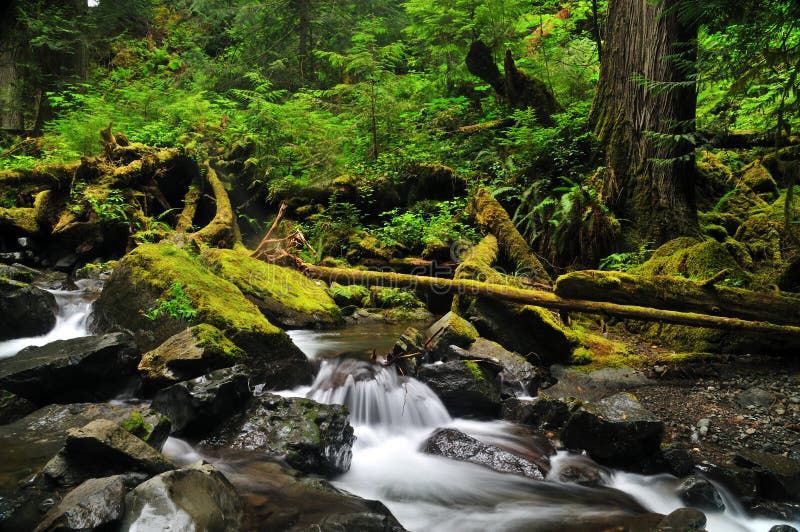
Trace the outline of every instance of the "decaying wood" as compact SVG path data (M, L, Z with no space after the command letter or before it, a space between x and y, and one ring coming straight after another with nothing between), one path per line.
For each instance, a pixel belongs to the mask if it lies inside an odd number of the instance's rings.
M653 321L708 328L764 334L778 334L790 336L794 339L800 340L800 327L770 323L762 321L750 321L737 318L717 316L696 313L657 309L612 303L561 298L553 293L523 289L471 280L453 280L441 278L349 269L319 267L305 264L304 271L308 276L342 284L355 284L389 286L412 289L426 288L441 294L450 291L460 294L478 295L548 308L596 314L649 321Z
M498 119L490 121L475 124L459 127L457 131L462 134L469 135L485 131L488 131L498 129L504 129L510 127L516 123L513 119Z
M477 189L472 198L469 206L470 212L474 217L479 228L496 236L500 247L510 261L514 263L520 271L540 283L550 285L552 280L542 264L534 254L525 240L516 228L502 205L483 187Z
M198 206L199 201L202 196L200 189L199 183L192 183L184 196L184 206L179 216L175 228L177 232L182 233L190 230L194 220Z
M195 240L209 245L221 247L232 247L241 241L239 230L227 192L223 184L212 167L205 162L206 178L213 192L216 204L216 212L214 218L205 226L192 235Z
M284 201L280 203L280 207L275 219L269 229L256 248L251 254L252 257L256 257L262 254L266 246L272 242L270 237L279 225L284 215L287 208L287 203Z
M697 282L678 277L664 276L641 276L619 272L591 271L577 271L559 277L555 286L555 294L563 298L579 298L586 300L690 312L715 316L724 316L746 320L764 321L784 325L800 325L800 298L764 292L757 292L705 282Z

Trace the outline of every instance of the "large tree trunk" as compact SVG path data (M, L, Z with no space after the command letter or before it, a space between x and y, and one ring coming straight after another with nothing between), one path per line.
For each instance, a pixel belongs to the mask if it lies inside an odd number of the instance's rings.
M619 217L630 221L641 237L659 244L680 235L692 234L698 229L694 193L695 165L693 145L681 136L695 131L696 87L691 83L696 53L696 28L681 24L675 7L679 0L610 0L599 84L592 111L592 119L606 155L607 172L605 186L606 197Z
M10 3L5 7L0 9L0 130L11 130L20 131L24 129L23 99L22 97L23 77L20 68L27 45L23 30L17 21L15 3Z

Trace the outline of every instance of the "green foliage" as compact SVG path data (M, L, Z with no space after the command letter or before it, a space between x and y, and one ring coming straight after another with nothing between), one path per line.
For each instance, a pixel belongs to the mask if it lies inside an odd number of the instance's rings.
M651 243L644 243L636 251L614 253L607 256L599 261L599 269L610 271L630 271L647 261L652 254L654 250L650 249Z
M374 232L375 236L389 246L400 246L412 252L420 252L427 246L433 244L447 244L461 240L475 242L479 239L476 230L465 222L463 216L467 201L463 199L456 200L435 202L429 201L419 202L408 210L396 209L385 212L381 215L385 220L383 226L378 228Z
M328 206L323 212L315 214L309 217L310 224L303 229L310 242L319 243L317 251L321 254L329 253L336 255L344 255L349 248L350 239L360 227L360 220L361 214L357 207L350 203L338 201L335 194L330 197Z
M421 303L411 291L396 288L382 287L372 292L372 303L379 308L400 308L410 310L420 307Z
M197 316L197 310L194 308L190 299L184 292L182 283L175 281L169 287L168 292L169 296L158 299L157 304L143 313L145 317L151 320L155 320L161 316L167 316L175 319L184 320L191 320Z

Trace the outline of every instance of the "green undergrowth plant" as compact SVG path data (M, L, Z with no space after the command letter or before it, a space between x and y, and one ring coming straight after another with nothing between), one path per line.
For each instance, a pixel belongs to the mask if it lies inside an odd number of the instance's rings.
M399 245L411 252L420 252L428 246L436 244L447 244L461 240L475 242L479 239L476 229L466 222L464 214L466 206L466 198L459 198L453 200L436 202L432 201L425 201L419 202L407 210L398 208L382 213L381 217L385 220L383 225L374 231L375 236L386 245L393 246Z
M188 296L185 293L181 282L176 281L171 284L168 290L168 297L162 297L157 300L157 304L143 313L145 317L151 320L155 320L162 316L167 316L176 319L189 321L197 316L197 312Z

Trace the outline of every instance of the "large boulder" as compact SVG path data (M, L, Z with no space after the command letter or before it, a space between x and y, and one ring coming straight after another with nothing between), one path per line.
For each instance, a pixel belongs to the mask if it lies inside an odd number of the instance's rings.
M175 433L190 435L200 435L209 431L238 411L252 395L248 385L249 375L244 366L235 366L231 368L221 369L189 381L184 381L159 391L150 406L170 419Z
M311 530L322 530L328 532L401 532L405 530L381 502L364 499L338 489L325 480L305 475L259 456L255 457L246 452L242 460L229 465L234 470L231 478L250 506L247 512L251 519L242 529L251 530L276 530L296 532L305 532ZM240 482L236 480L249 478L269 479L269 482Z
M682 501L689 506L703 510L722 511L726 508L720 494L712 482L698 475L691 475L682 480L678 489L678 493Z
M335 474L346 472L349 468L352 457L352 447L355 437L349 421L347 408L341 405L321 404L309 399L297 398L285 398L269 393L253 398L246 411L234 417L212 436L203 441L201 445L218 448L222 447L263 451L269 455L282 457L293 467L306 473Z
M118 382L133 374L139 359L139 351L131 336L123 333L109 333L109 334L56 341L39 347L28 347L19 352L16 356L0 360L0 387L41 405L53 402L68 402L112 397L118 390Z
M240 530L243 518L243 503L236 490L226 478L210 464L170 471L159 475L139 485L126 496L125 503L126 510L121 528L123 531L146 530L194 530L210 532L227 532Z
M117 524L123 517L125 510L125 497L128 491L144 479L140 475L129 474L100 478L94 478L87 480L71 491L57 504L51 508L36 528L35 532L100 530Z
M424 365L419 370L418 379L428 385L439 397L453 416L465 416L487 418L497 417L500 411L501 402L500 387L497 376L499 368L493 364L488 364L484 361L459 360L449 362Z
M454 345L461 348L466 348L479 338L478 332L473 325L457 314L451 311L446 314L432 325L428 328L426 335L427 340L430 344L429 350L433 361L446 359L449 352L449 346Z
M52 294L33 285L11 279L0 277L0 341L9 339L43 335L52 329L56 323L57 305L55 298Z
M422 452L433 454L456 460L478 464L501 473L507 473L520 475L539 480L544 480L549 469L549 457L545 454L538 456L536 461L513 454L496 446L484 443L456 429L438 429L423 443ZM556 454L553 449L551 454Z
M531 396L536 395L541 377L541 372L520 355L507 350L499 344L484 338L478 338L466 350L455 346L450 346L450 352L464 360L484 360L501 366L502 370L500 374L504 396L524 395Z
M337 325L343 322L340 309L325 289L309 278L294 270L260 261L240 251L224 249L208 249L203 255L209 263L212 270L219 276L230 281L237 286L246 297L256 305L269 320L283 327L295 328L312 327L328 327Z
M65 445L65 451L69 459L82 463L91 463L99 461L112 468L121 471L134 471L147 473L151 475L174 469L174 465L156 450L145 442L124 429L121 425L113 421L104 419L98 419L90 422L83 427L68 430Z
M143 355L138 367L144 385L148 388L159 388L182 381L195 378L214 370L232 366L239 361L243 361L247 355L214 326L207 324L198 324L172 336L159 346Z
M254 384L265 383L268 388L283 389L310 382L313 375L312 366L305 356L282 330L270 323L253 303L231 282L215 275L209 268L203 259L173 244L164 242L157 244L142 244L119 261L96 303L94 313L94 327L101 329L119 328L133 332L142 350L151 350L187 327L186 319L162 311L154 320L147 317L148 311L161 305L177 302L175 285L179 286L185 310L196 312L191 322L214 325L248 355L244 363L253 370Z
M80 474L65 482L59 480L68 469L65 458L59 467L49 470L56 476L48 476L43 470L50 460L55 462L65 444L68 430L83 427L92 420L104 418L115 421L125 426L140 425L139 420L149 420L154 419L145 408L126 406L121 406L100 403L92 404L51 405L40 409L15 422L0 427L0 512L0 530L32 530L43 516L42 502L55 498L50 484L59 487L76 486L88 478ZM159 425L149 421L151 437L156 437L154 443L163 442L169 431L169 425ZM96 460L95 465L102 467L102 463ZM36 476L37 482L29 482Z
M624 392L603 399L595 403L585 403L582 407L571 414L561 434L562 443L568 448L575 450L586 450L593 459L602 464L636 471L644 461L656 455L659 451L664 431L663 423L653 414L644 408L632 394Z
M736 453L734 460L737 465L754 471L757 475L759 486L759 495L765 498L783 500L800 501L800 462L782 455L769 454L747 449L743 449Z
M564 425L569 417L570 412L578 403L554 398L547 395L540 395L531 399L510 398L504 401L502 409L502 418L516 423L535 426L544 429L559 429Z

